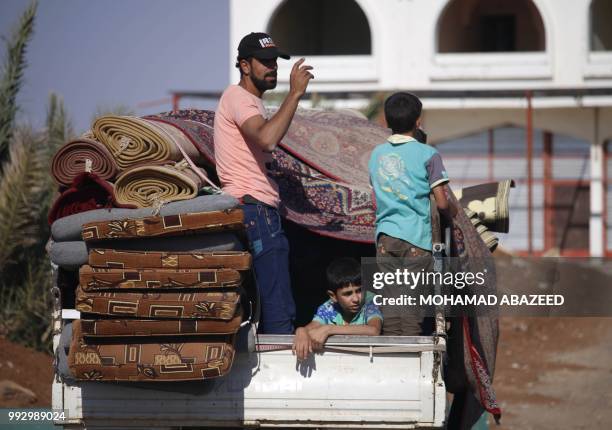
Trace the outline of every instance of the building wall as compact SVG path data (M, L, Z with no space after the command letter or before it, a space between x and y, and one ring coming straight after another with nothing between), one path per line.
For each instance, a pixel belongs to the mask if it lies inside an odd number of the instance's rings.
M588 253L588 224L589 206L587 201L590 179L590 144L585 140L556 133L550 133L550 148L545 152L544 130L534 129L533 134L532 185L532 247L534 252L545 252L553 247L564 253ZM509 199L510 213L510 234L500 234L500 245L506 249L519 252L528 250L528 218L529 214L526 148L526 129L522 127L506 126L440 142L436 146L442 156L451 181L451 189L458 189L488 182L510 179L515 181L516 187L512 189ZM568 200L583 205L575 208L568 207ZM548 156L551 175L546 176L546 160ZM544 227L548 221L549 227Z
M385 90L398 88L423 89L483 89L597 87L612 85L612 51L591 51L591 27L589 17L591 0L533 0L533 8L537 9L543 23L546 49L540 52L482 53L437 53L439 19L451 2L464 0L355 0L367 17L371 32L372 55L342 56L307 56L307 62L314 66L316 78L311 85L311 90ZM230 46L231 58L235 58L238 41L247 32L266 30L283 0L231 0L230 19ZM280 84L287 81L292 61L280 61ZM596 20L610 22L612 17L602 16L612 12L611 8L603 7ZM238 71L231 67L231 81L238 81ZM452 28L442 37L459 37ZM338 25L346 26L345 16L338 15ZM520 32L524 32L525 19L520 21ZM477 3L491 0L473 0L464 3Z
M367 17L371 38L371 55L354 55L306 56L306 62L314 67L315 79L309 84L309 92L321 94L324 106L361 108L366 106L368 99L352 100L334 99L325 104L325 92L348 93L355 91L439 91L567 89L612 88L612 38L609 24L612 20L611 0L437 0L354 0ZM576 93L563 96L535 96L532 100L532 127L582 142L584 150L579 156L563 153L563 145L559 143L551 161L557 196L571 191L577 204L587 205L587 233L582 233L592 256L612 252L612 187L604 175L612 170L610 158L604 159L603 143L612 137L612 95L580 95ZM510 125L527 128L527 99L496 97L477 99L467 96L460 98L424 98L424 123L432 144L458 140L464 145L470 146L470 139L459 138ZM522 11L516 26L522 33L528 32L531 21L531 34L517 41L518 48L543 42L544 50L523 52L439 52L438 47L453 37L461 37L461 23L470 20L470 4L503 12L520 1L531 1L529 11ZM517 180L517 188L512 191L512 235L503 238L502 243L513 249L524 249L527 242L527 186L523 177L526 163L524 154L509 157L499 153L494 157L493 179L512 177ZM250 31L266 31L283 1L300 1L313 5L309 0L231 0L230 17L230 52L233 59L240 39ZM551 245L550 224L564 218L552 219L543 206L547 189L542 178L543 162L535 137L533 205L534 250L542 250ZM449 160L450 168L463 184L482 182L490 177L477 177L488 161L473 156ZM279 60L279 91L287 90L289 73L294 58L290 61ZM441 16L457 2L465 4L462 18L442 24ZM346 17L338 13L337 22L325 24L347 29ZM238 82L239 72L231 67L230 82ZM576 237L580 229L574 228L567 237ZM524 134L514 142L524 145L526 138ZM580 213L576 223L584 223ZM591 21L591 10L596 14Z

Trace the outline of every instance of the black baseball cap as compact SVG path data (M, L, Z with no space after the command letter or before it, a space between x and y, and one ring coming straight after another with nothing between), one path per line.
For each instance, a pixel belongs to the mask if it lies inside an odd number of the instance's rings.
M253 32L243 37L238 46L238 60L254 57L260 59L271 59L279 57L285 59L290 59L289 55L279 50L273 40L268 34L259 32L259 33Z

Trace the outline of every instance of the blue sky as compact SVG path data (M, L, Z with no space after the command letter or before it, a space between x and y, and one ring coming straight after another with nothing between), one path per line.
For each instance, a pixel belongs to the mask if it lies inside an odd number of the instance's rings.
M25 81L18 98L20 109L19 120L39 127L44 123L49 93L53 91L61 95L76 131L81 132L88 128L94 114L98 108L111 108L121 105L129 107L139 115L169 110L172 105L162 99L169 99L171 90L190 90L199 91L222 90L228 83L229 66L229 1L222 0L40 0L35 25L35 34L28 47ZM7 39L30 0L0 0L0 35ZM194 106L213 109L215 101L183 100L181 107ZM143 102L163 101L153 107L142 107ZM0 54L4 63L6 51L3 43Z

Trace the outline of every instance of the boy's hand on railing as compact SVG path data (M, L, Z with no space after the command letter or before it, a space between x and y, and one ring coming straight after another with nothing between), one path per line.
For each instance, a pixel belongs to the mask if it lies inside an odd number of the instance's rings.
M311 353L312 353L314 348L312 340L307 329L303 327L297 328L295 333L294 340L292 348L293 354L296 355L298 360L301 361L306 360Z
M321 350L326 341L330 334L331 325L322 325L312 329L308 333L311 339L312 344L315 351Z

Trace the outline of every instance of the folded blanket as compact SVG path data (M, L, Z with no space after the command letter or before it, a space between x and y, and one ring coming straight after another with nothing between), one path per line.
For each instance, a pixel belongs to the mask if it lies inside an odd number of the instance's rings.
M464 208L464 212L470 220L483 241L492 252L497 248L499 241L498 237L493 234L482 222L478 215L474 212L469 209Z
M247 252L194 252L190 253L184 252L147 252L121 251L105 249L92 249L89 254L89 265L93 267L112 268L165 268L182 269L205 268L229 268L239 270L249 270L251 266L251 254Z
M222 232L201 235L187 236L179 238L159 238L132 240L118 240L112 242L112 247L123 250L146 251L190 252L233 251L243 250L244 246L234 234ZM66 242L52 242L49 251L49 255L52 262L67 270L75 270L84 264L88 264L89 256L89 250L85 241L68 241ZM91 247L100 246L99 243L91 243ZM108 248L109 243L103 245ZM139 268L144 266L135 266Z
M93 123L92 131L97 140L104 144L113 155L120 169L124 170L139 164L150 162L169 161L177 161L183 158L179 146L183 149L192 160L197 163L201 158L198 152L188 138L179 130L171 125L147 120L135 117L107 115L99 118Z
M240 327L242 319L239 315L229 320L200 320L196 319L188 320L150 320L134 319L112 320L105 319L95 320L80 320L81 327L83 336L92 337L122 337L145 336L171 336L217 334L235 334Z
M177 338L171 343L153 338L138 340L117 339L115 343L97 343L83 338L80 319L73 322L73 335L68 358L69 367L76 378L80 380L99 381L175 381L208 379L225 375L231 368L235 352L233 335L209 336L187 340L183 338Z
M112 208L114 209L103 209L93 210L73 215L67 216L54 222L51 227L52 238L56 241L72 241L81 239L81 230L83 225L90 222L117 220L121 220L131 218L141 218L153 215L154 208L122 209ZM175 215L185 213L189 213L209 211L218 211L235 208L239 205L239 201L230 195L224 194L218 195L206 195L187 200L173 202L163 205L159 211L159 216Z
M70 185L75 177L86 171L90 171L98 175L102 180L112 180L117 175L118 169L114 159L108 149L101 143L85 137L81 137L65 144L57 151L52 160L51 167L52 174L57 182L62 185Z
M116 200L114 188L112 184L102 179L94 173L85 172L78 175L74 178L70 188L63 192L55 201L48 215L48 222L50 225L56 220L60 218L94 209L117 206L118 207L132 208L136 206L127 202L121 203Z
M505 180L498 182L481 184L474 186L464 188L454 192L462 207L467 208L476 213L482 224L490 230L495 232L508 233L509 229L509 193L511 188L515 186L513 180Z
M244 230L244 215L242 209L232 209L234 210L206 212L161 216L154 216L143 218L112 221L103 221L88 223L83 226L82 239L88 242L105 239L126 239L131 238L154 237L176 236L189 234L236 230Z
M149 291L153 289L227 289L236 288L241 285L241 276L238 271L231 269L184 269L180 270L164 269L121 269L93 268L85 264L79 271L79 284L84 291L100 291L122 289L145 289Z
M150 165L135 167L122 173L115 182L116 189L115 194L118 202L124 204L130 204L140 208L160 206L169 202L190 199L196 197L203 184L201 177L188 167L185 162L172 165L155 166Z
M240 301L240 294L235 291L213 292L167 292L159 290L152 292L87 292L78 287L76 291L76 302L75 309L81 312L104 315L157 318L171 318L212 319L230 320L236 316Z

